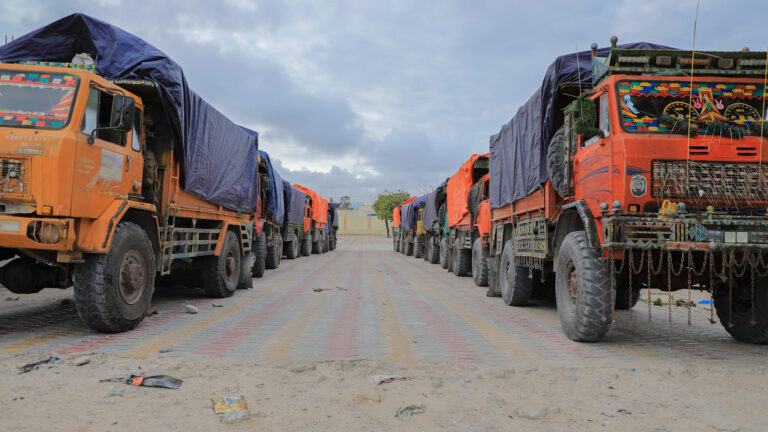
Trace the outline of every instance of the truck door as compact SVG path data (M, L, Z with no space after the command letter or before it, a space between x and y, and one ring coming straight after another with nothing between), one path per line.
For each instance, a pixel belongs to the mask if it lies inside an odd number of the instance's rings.
M578 148L574 158L574 190L576 199L584 199L591 207L596 208L599 202L609 202L612 197L612 155L613 139L610 126L610 112L607 92L603 92L592 99L596 105L596 111L598 115L597 125L603 133L605 137L596 136L585 140L579 139Z
M133 131L125 132L115 129L97 130L92 144L88 143L88 137L94 129L109 126L114 96L98 88L92 87L89 93L86 108L77 142L74 182L72 197L72 217L94 218L100 215L110 203L117 199L128 199L129 193L140 194L143 159L141 152L141 112L137 106L133 122Z

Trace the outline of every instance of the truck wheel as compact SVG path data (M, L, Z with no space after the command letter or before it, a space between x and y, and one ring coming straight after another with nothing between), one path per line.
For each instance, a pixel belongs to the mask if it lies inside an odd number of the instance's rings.
M318 254L322 253L322 243L321 245L322 240L320 240L312 242L312 254Z
M429 262L430 258L430 252L431 240L428 236L424 238L424 242L422 246L422 258L425 262Z
M255 242L252 250L254 255L254 259L253 264L251 268L251 273L253 277L263 277L265 269L266 252L266 236L263 231L258 237Z
M501 257L499 273L499 290L504 301L507 305L514 306L526 306L531 296L532 288L532 281L528 276L528 270L515 264L515 245L513 240L509 240L505 243Z
M279 253L280 249L281 239L279 235L273 233L272 245L267 247L265 259L265 269L274 269L278 268Z
M219 298L223 298L232 296L236 290L241 277L241 258L239 242L237 236L232 231L227 231L220 256L207 256L200 259L200 270L201 282L205 293L208 297Z
M418 238L414 238L413 249L413 254L414 258L421 258L422 254L422 249L421 244Z
M448 269L447 251L448 247L446 238L442 238L440 242L439 247L439 262L440 266L444 269Z
M454 267L453 256L453 248L450 244L447 239L444 240L448 243L446 243L445 253L446 263L446 268L448 272L453 272Z
M566 144L565 127L563 126L554 134L550 141L547 153L547 171L553 187L560 197L566 197L568 193L568 180L565 175L565 156Z
M557 309L563 330L568 338L575 341L597 341L611 328L611 290L609 277L602 267L600 252L589 245L585 231L576 231L567 235L563 241L559 251L558 262L556 270L556 295Z
M407 256L412 256L414 253L414 243L405 241L407 242L404 243L404 254Z
M284 242L284 246L286 250L286 259L296 259L299 253L299 248L298 237L294 237L294 239L290 241Z
M395 252L399 252L399 240L397 235L395 234L393 234L393 249Z
M248 289L253 288L253 279L251 274L251 270L254 258L253 252L252 251L245 255L246 256L241 257L240 276L238 284L237 289Z
M735 339L744 343L764 345L768 343L768 287L768 278L755 278L755 293L754 306L751 297L751 280L748 274L741 278L734 280L732 296L729 290L728 283L716 283L713 296L714 304L719 320L726 331ZM752 321L754 314L754 324ZM753 306L755 310L753 315Z
M458 245L458 241L457 239L456 246L453 251L453 272L458 276L466 276L470 274L471 268L471 250L469 249L460 248Z
M329 250L329 246L328 241L329 243L329 237L327 233L323 233L322 240L322 253L327 253Z
M429 263L434 264L440 263L440 259L441 255L440 250L441 249L440 245L435 244L433 238L429 238Z
M307 235L302 242L301 247L301 252L302 256L310 256L312 252L312 245L311 238Z
M473 244L472 253L472 276L474 281L477 286L488 286L488 259L485 255L481 239L477 238Z
M92 329L104 332L121 332L133 329L142 321L149 308L154 289L155 270L154 265L154 253L147 234L136 224L129 222L120 222L115 229L111 246L107 254L89 254L84 257L85 262L76 266L74 274L74 291L76 308L81 319Z

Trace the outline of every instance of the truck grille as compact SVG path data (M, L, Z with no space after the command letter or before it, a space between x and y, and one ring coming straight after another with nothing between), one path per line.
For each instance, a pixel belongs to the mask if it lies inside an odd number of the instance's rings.
M658 161L653 161L652 169L651 192L653 197L663 199L687 199L700 202L721 201L731 202L744 201L768 201L768 164L759 165L755 163L715 162L675 161Z
M14 158L0 157L0 193L5 196L26 196L30 194L29 179L29 167L30 163L28 158Z

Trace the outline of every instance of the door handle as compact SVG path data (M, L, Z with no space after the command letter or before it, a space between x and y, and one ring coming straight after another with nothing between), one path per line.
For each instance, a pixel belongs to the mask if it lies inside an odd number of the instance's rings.
M127 166L125 172L129 172L131 169L132 158L131 155L127 155Z

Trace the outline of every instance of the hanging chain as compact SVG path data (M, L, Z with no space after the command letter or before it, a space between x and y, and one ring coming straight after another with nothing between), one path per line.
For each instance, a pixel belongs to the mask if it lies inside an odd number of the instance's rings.
M667 271L668 281L667 279L668 284L667 288L668 300L668 322L670 326L672 324L672 320L671 313L672 315L671 304L671 286L672 264L671 253L669 250L667 253Z
M615 263L614 254L613 248L609 248L611 272L610 270L610 294L611 298L610 300L611 314L610 316L612 325L615 323ZM623 263L622 266L623 269Z
M691 273L694 268L693 257L693 252L689 250L688 255L688 261L687 284L687 293L688 297L687 304L688 326L691 327L691 291L692 277Z
M751 319L750 323L753 327L757 324L756 319L756 303L755 280L755 266L751 265L751 296ZM756 265L756 259L754 263Z
M710 304L710 318L709 320L711 324L715 324L714 315L714 292L715 288L714 281L714 272L715 266L714 253L710 251L708 255L709 257L709 282Z
M729 260L731 264L728 268L729 295L728 327L733 327L732 318L733 294L733 286L735 258L735 254L733 249L731 249L730 254L730 258Z
M652 307L651 296L651 276L653 268L652 254L652 250L648 248L648 261L647 276L648 280L647 283L648 317L648 326L652 325L651 315L652 311L651 312ZM660 255L662 258L663 256L661 253Z

